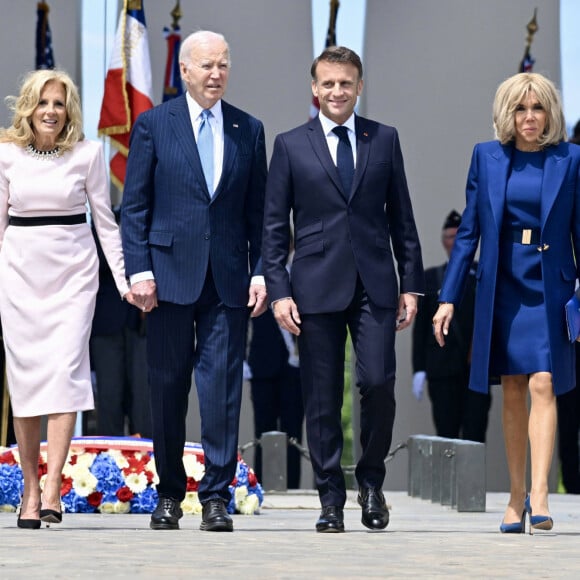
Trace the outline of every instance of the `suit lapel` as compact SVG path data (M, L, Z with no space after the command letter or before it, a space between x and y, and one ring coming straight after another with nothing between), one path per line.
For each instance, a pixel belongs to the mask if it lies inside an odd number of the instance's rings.
M498 234L502 225L507 183L511 161L512 146L503 146L498 144L497 149L488 155L487 161L488 177L487 189Z
M541 223L543 228L556 198L561 188L562 184L567 172L567 165L570 161L570 158L564 155L562 143L555 147L551 147L546 150L546 157L544 165L544 170L541 193Z
M328 146L327 141L322 129L322 126L317 116L307 126L307 134L313 149L323 167L328 174L330 178L346 200L348 197L348 193L344 192L338 171L332 159Z
M356 147L357 147L356 165L352 188L350 193L349 200L354 196L360 184L368 163L370 147L370 132L367 121L356 114L355 119Z
M241 135L241 121L236 112L232 107L222 100L223 129L224 133L224 154L221 177L214 194L214 199L219 195L224 186L226 177L231 174L238 151L238 147Z
M204 186L208 195L207 188L197 147L185 95L184 95L170 101L169 120L170 124L176 136L176 139L183 149L186 157L192 168L196 176Z

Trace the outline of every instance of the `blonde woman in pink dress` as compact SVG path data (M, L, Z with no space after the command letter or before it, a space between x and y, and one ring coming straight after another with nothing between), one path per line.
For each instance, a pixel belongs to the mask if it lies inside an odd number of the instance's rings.
M133 303L126 280L119 232L111 210L105 162L101 144L84 139L78 91L68 75L60 71L40 70L26 75L19 96L8 99L14 112L12 126L0 130L0 313L4 334L7 379L24 482L22 501L17 523L20 528L39 529L42 521L58 524L62 519L60 496L62 469L68 453L77 413L94 408L90 374L88 344L98 285L98 257L86 213L87 201L108 263L113 273L120 296ZM38 474L41 428L41 417L47 415L48 471L41 491Z

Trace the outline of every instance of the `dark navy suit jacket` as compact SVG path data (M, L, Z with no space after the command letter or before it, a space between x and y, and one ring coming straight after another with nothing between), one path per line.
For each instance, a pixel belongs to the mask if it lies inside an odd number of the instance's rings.
M357 163L351 191L345 192L318 118L276 137L267 188L263 253L264 268L269 297L272 301L285 297L293 297L301 313L308 314L343 311L352 300L359 275L371 301L381 308L397 308L399 294L409 292L422 293L424 284L421 252L405 176L402 154L396 129L356 115ZM285 267L289 246L289 211L293 207L295 250L290 276ZM397 261L399 283L392 253Z
M499 243L505 207L505 193L511 165L512 146L493 141L475 145L467 181L466 206L452 252L440 295L439 301L459 303L477 247L481 242L479 263L476 274L477 282L474 334L470 386L475 391L487 393ZM548 248L542 252L542 274L546 306L554 391L558 395L575 387L575 368L574 349L567 339L564 306L574 291L576 280L580 273L580 147L567 142L546 148L541 197L541 232L540 247L546 244Z
M199 298L210 263L217 292L227 307L241 307L247 305L250 274L260 274L260 253L264 190L267 169L263 126L260 121L223 101L224 153L222 176L212 199L208 192L194 136L185 95L146 111L139 116L132 131L127 172L132 178L126 182L123 197L122 234L127 276L150 270L154 272L158 299L179 304L192 304Z

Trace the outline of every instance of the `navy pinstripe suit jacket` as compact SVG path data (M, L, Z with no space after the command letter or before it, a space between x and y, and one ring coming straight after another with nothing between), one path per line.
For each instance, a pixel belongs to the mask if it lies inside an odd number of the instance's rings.
M261 274L260 252L265 184L267 169L263 123L222 100L224 131L224 155L222 176L212 199L208 192L195 140L185 95L141 113L132 130L122 211L122 234L127 276L150 270L155 274L158 299L179 304L191 304L197 300L203 287L208 265L211 264L215 285L220 298L228 307L239 307L247 305L250 274Z

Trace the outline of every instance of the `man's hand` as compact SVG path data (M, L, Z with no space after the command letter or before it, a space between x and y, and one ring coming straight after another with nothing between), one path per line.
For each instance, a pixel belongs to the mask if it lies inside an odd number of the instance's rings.
M259 316L264 313L267 307L267 293L265 285L261 284L251 284L249 290L249 300L247 306L252 309L250 316L255 317Z
M279 325L282 328L297 336L299 335L301 331L299 326L301 322L299 313L296 305L292 298L285 298L275 302L272 307L275 318Z
M411 325L417 313L417 304L418 298L416 294L404 293L399 298L399 306L397 312L397 325L396 330L399 331L404 329Z
M133 304L139 308L143 312L150 312L153 308L157 307L156 285L154 280L146 280L135 283L131 287L131 293L134 300Z
M433 318L433 331L437 342L442 348L445 344L444 336L448 334L450 324L454 314L454 305L450 303L441 303Z

